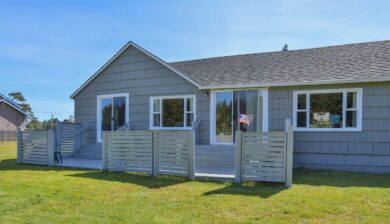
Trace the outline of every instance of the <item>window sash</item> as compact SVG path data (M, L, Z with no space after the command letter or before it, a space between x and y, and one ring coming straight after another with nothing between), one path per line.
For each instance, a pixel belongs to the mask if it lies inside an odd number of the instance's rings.
M187 117L191 114L193 114L193 122L195 122L196 118L196 96L194 95L186 95L182 96L178 95L179 96L161 96L151 97L150 100L150 129L170 129L175 130L180 129L184 129L188 130L188 129L192 128L192 124L187 124ZM164 112L163 104L163 100L165 99L183 99L184 103L183 104L183 126L177 127L169 127L163 126L163 110ZM154 115L156 115L157 113L160 117L160 122L158 126L154 126ZM155 111L154 104L155 99L159 101L159 111ZM191 109L193 109L191 111L187 111L187 101L191 101L189 102L192 103ZM187 100L190 99L192 100Z
M356 89L351 89L319 90L297 91L294 91L293 97L293 106L294 130L301 131L361 131L362 123L362 91L361 87ZM325 94L327 93L343 93L342 100L342 114L343 118L342 123L342 128L314 128L310 127L310 94ZM348 111L356 111L356 127L347 127L346 120L346 115ZM356 95L356 108L347 108L347 94L355 91ZM306 127L298 127L298 112L306 112ZM306 109L298 109L298 96L306 93Z

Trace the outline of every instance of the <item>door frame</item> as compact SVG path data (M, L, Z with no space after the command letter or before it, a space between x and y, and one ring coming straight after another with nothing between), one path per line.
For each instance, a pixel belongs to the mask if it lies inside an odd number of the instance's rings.
M235 143L220 143L216 142L216 132L215 134L216 128L216 92L227 92L231 91L232 93L235 91L242 91L257 90L259 95L263 97L262 104L262 125L261 130L264 132L268 132L268 88L242 88L238 89L226 89L210 90L210 140L210 144L217 145L235 145Z
M96 123L96 142L98 143L102 143L101 134L101 118L102 120L101 111L101 100L106 99L112 99L112 106L113 104L113 98L116 97L125 97L125 124L128 130L129 126L129 93L119 93L117 94L112 94L98 95L97 98Z

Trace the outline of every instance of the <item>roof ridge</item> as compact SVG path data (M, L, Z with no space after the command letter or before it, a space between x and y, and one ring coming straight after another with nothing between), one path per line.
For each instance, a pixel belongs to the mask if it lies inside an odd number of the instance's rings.
M303 51L321 49L330 48L341 47L357 45L363 45L375 43L386 42L390 42L390 40L380 40L378 41L371 41L363 42L349 43L345 44L331 45L319 47L306 48L290 50L286 51L270 51L266 52L248 53L239 54L220 56L210 57L194 59L177 61L169 62L166 63L171 64L186 62L189 62L207 60L212 59L225 58L241 56L258 55L265 54L278 53L285 54L291 52Z
M23 110L21 106L11 99L5 95L1 93L0 92L0 96L3 100L2 102L8 103L8 104L12 106L16 109L20 111L20 112L25 114L26 116L30 117L31 115L31 114Z

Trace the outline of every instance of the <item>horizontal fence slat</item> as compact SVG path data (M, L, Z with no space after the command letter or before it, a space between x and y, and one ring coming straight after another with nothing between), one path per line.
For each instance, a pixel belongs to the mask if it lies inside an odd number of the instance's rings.
M160 131L158 138L158 147L159 159L158 172L161 173L171 175L180 175L187 176L189 171L189 164L188 157L189 151L190 132L186 131L181 132L179 131Z
M174 170L159 170L159 173L162 174L168 175L179 176L188 176L188 172L182 172Z
M104 141L106 166L108 170L115 171L143 172L165 174L171 175L188 176L189 170L189 162L188 158L189 152L191 132L189 131L127 131L123 132L109 132L105 134L105 141ZM156 165L153 172L153 165L156 161Z
M286 132L243 132L241 140L242 152L241 164L242 168L242 176L243 180L257 181L261 181L284 182L285 176L285 168L286 160L285 162L286 144Z
M48 131L36 130L27 130L21 132L21 139L17 140L21 142L21 155L20 155L22 163L32 164L47 165L48 163Z
M152 153L152 144L153 136L151 131L132 131L128 132L109 132L107 135L107 154L108 170L115 171L138 172L145 172L150 173L152 169L152 164L153 160Z

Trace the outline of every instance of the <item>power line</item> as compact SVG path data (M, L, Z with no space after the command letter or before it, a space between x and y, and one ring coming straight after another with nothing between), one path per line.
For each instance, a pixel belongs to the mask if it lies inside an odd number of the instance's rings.
M50 114L54 113L55 114L56 113L69 114L68 112L55 112L41 111L34 111L34 113L41 113ZM72 111L71 113L73 113Z

